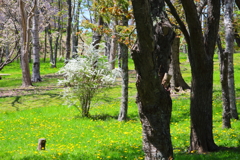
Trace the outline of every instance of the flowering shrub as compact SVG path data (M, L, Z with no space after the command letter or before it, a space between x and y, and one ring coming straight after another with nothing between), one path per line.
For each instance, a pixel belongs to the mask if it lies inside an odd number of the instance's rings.
M59 73L63 74L65 78L63 80L59 80L58 85L65 85L66 87L63 92L63 96L66 100L66 104L70 106L74 106L81 112L83 117L88 117L90 108L91 100L96 93L98 93L103 87L114 83L117 76L121 75L119 69L109 70L109 64L106 57L100 55L101 49L96 49L91 45L89 46L84 46L85 53L84 56L81 56L74 59L69 60L65 66L60 69Z

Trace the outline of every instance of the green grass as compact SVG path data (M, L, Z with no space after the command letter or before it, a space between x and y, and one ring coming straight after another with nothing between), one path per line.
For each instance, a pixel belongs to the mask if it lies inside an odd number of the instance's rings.
M119 112L121 96L121 85L116 85L102 93L93 99L92 107L90 111L91 118L81 118L79 113L75 108L62 105L64 101L59 94L62 89L55 86L59 77L45 76L55 74L59 68L50 68L50 63L43 63L41 73L43 77L43 82L34 84L31 91L22 91L22 95L16 96L4 97L0 98L0 159L9 160L61 159L62 160L95 160L100 159L123 160L121 159L135 160L144 158L144 154L142 150L141 126L135 101L136 92L135 85L135 76L131 75L129 90L129 121L125 122L120 122L116 120ZM222 111L221 96L221 88L219 82L219 73L217 56L215 58L213 104L213 133L216 144L229 148L219 152L200 154L194 153L190 154L186 152L189 145L190 126L189 113L189 93L184 93L173 98L173 109L171 123L171 133L175 159L180 160L210 160L227 159L231 160L240 159L240 126L239 121L232 120L232 129L222 129L221 118ZM2 90L13 89L18 89L21 85L21 72L18 63L13 63L0 72L12 74L0 80L0 87ZM186 60L186 55L181 54L181 70L184 78L189 85L191 80L189 63ZM236 97L240 97L239 90L240 90L239 79L240 65L238 65L240 61L240 54L235 54L235 69ZM46 150L42 151L36 151L38 138L47 138ZM238 110L240 111L240 99L237 99ZM132 61L130 61L130 70L134 69Z

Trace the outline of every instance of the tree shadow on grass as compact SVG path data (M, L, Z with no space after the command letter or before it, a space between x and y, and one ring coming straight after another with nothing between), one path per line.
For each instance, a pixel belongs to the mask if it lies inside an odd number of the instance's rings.
M105 159L118 160L127 159L131 160L136 159L143 159L143 153L140 147L137 149L136 150L135 146L126 146L128 145L123 146L119 144L107 144L103 146L105 147L98 146L102 148L101 150L91 151L92 155L88 153L86 152L88 151L83 151L71 153L51 153L46 153L39 155L40 154L34 155L26 156L20 159L23 160L47 160L51 159L66 160L90 160ZM90 147L89 150L91 149Z
M15 106L15 103L17 103L21 104L21 102L19 102L19 101L21 97L22 96L16 96L15 100L11 103L12 105L12 107L16 108L16 111L19 111L19 107Z
M194 153L190 153L182 152L174 153L174 156L175 160L218 160L222 159L235 160L240 159L240 148L238 147L229 147L231 148L225 147L220 147L219 151L215 152L210 152L203 154Z

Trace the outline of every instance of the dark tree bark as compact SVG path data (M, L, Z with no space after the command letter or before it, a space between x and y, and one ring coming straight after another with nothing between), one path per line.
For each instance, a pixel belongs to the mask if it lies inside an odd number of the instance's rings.
M189 85L185 82L182 76L180 68L179 56L179 52L180 38L176 37L175 37L173 42L172 47L171 61L169 74L172 75L171 84L171 88L174 90L178 91L182 89L184 90L186 89L190 89Z
M32 77L32 82L41 82L42 80L41 76L40 75L40 52L39 35L39 17L38 4L37 0L35 0L34 3L35 6L33 19L32 22L32 42L33 48L32 46L33 56L33 60Z
M71 49L71 34L72 26L71 28L72 24L72 9L71 0L67 0L68 8L68 18L67 29L66 44L66 60L70 59Z
M217 150L218 146L214 143L212 129L212 102L213 80L213 58L215 46L216 43L219 24L220 10L220 0L208 0L208 14L206 28L204 35L202 33L201 23L200 23L196 7L192 0L182 0L182 4L185 11L186 18L189 30L190 50L189 58L191 66L192 74L191 97L191 104L190 109L191 123L190 146L189 151L196 150L200 153Z
M174 34L171 28L167 22L157 23L153 28L153 23L150 11L155 11L152 15L155 21L161 12L162 14L163 1L151 1L150 4L148 0L132 0L133 7L138 37L138 42L132 49L132 56L137 74L137 82L136 84L138 93L137 96L137 102L139 110L140 119L142 124L143 136L143 149L145 153L145 160L156 160L171 159L173 155L173 152L170 134L170 121L172 105L170 94L161 84L163 76L168 71L169 65L171 43L174 37Z

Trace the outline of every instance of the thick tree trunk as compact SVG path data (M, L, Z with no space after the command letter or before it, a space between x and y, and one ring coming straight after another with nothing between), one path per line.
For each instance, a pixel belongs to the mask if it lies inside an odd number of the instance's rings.
M226 47L225 52L229 53L228 54L228 80L229 92L230 104L231 114L232 118L237 119L238 119L238 116L236 104L235 90L234 75L233 57L234 49L234 31L232 19L233 19L233 6L234 0L225 0L224 3L224 17L225 35Z
M137 74L137 82L136 84L138 93L137 98L137 102L139 110L140 119L142 124L143 136L143 149L145 153L145 160L155 160L172 159L173 153L170 132L170 122L172 103L169 91L164 88L161 83L163 76L168 70L171 42L173 34L171 28L164 23L158 24L153 28L153 23L150 15L150 5L148 0L132 0L134 14L138 36L138 43L134 47L132 51L132 58L133 58ZM159 2L155 1L161 12L163 1ZM158 11L151 9L151 11L156 11L155 16Z
M33 20L32 23L33 23L32 28L32 39L33 49L32 47L33 55L33 61L32 78L32 82L38 82L42 81L40 74L40 60L39 47L40 49L39 40L39 13L37 5L38 4L37 0L34 1L36 6L34 12Z
M66 60L70 59L71 49L71 34L72 26L71 28L72 24L72 9L71 0L67 0L68 8L68 18L67 29L66 44Z
M19 0L19 6L21 17L22 36L21 38L22 40L21 59L22 77L22 85L23 87L27 87L32 86L30 71L29 66L28 52L29 48L29 29L31 17L27 17L25 9L25 5L23 1L21 0Z
M175 38L173 42L172 47L171 61L169 74L172 75L171 82L171 88L174 90L178 91L182 89L184 90L186 89L190 89L189 85L185 82L182 76L180 68L179 56L179 52L180 38L176 37Z
M182 4L185 11L187 21L188 25L190 38L188 44L190 47L189 59L190 61L192 73L191 98L191 105L190 107L191 123L190 146L189 151L196 150L201 153L210 151L214 151L218 149L217 145L214 143L212 129L212 102L213 80L213 60L214 50L217 38L218 29L220 13L220 1L210 0L208 2L208 12L207 25L204 38L202 32L201 23L200 23L196 7L192 0L182 0Z

